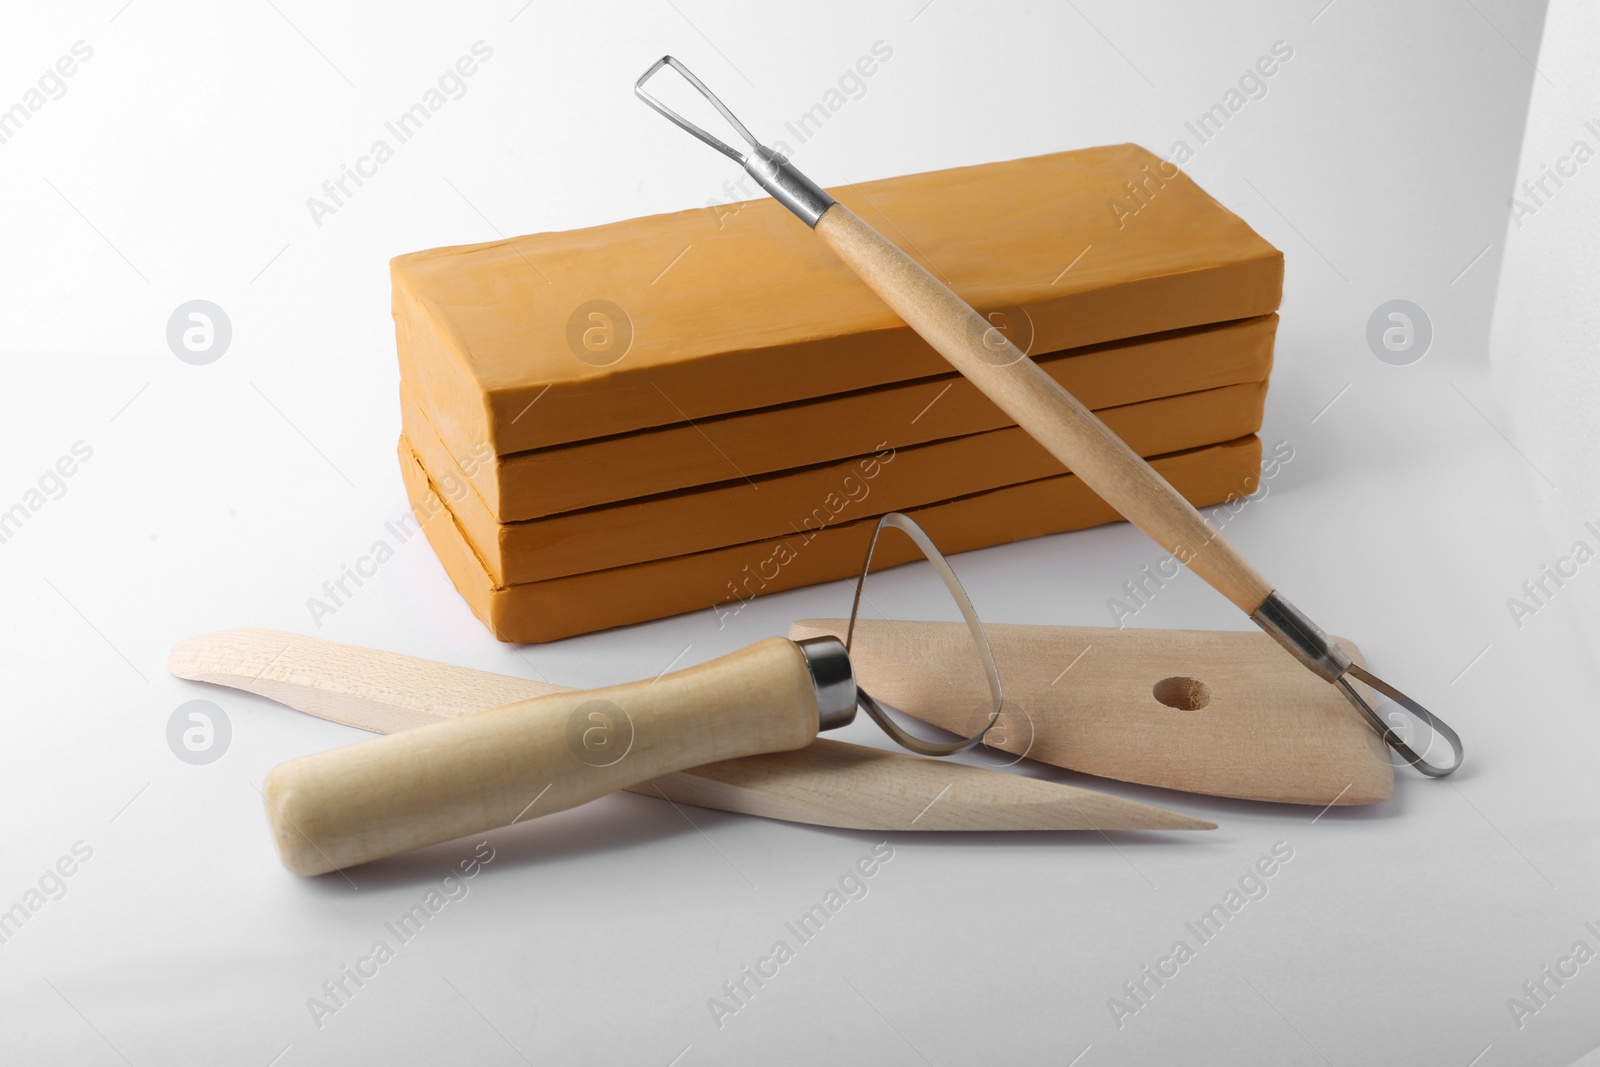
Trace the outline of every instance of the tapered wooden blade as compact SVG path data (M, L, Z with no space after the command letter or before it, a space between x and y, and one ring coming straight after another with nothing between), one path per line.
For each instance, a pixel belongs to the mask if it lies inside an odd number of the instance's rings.
M1182 631L993 624L984 627L1003 682L1006 710L987 740L992 747L1072 770L1137 783L1219 796L1326 806L1385 801L1393 792L1393 769L1385 745L1335 687L1315 677L1265 634L1254 632ZM856 626L850 654L859 681L874 697L934 726L965 736L979 729L993 706L967 628L961 624L861 619ZM845 634L845 619L798 621L789 633L794 638ZM1363 660L1353 643L1339 641L1358 664Z
M970 766L820 739L802 750L723 761L667 775L631 788L632 792L688 804L817 825L868 830L1182 830L1215 828L1213 823L1097 792ZM169 656L169 670L176 676L254 692L316 716L374 732L393 732L554 692L563 687L277 631L253 629L206 634L180 643Z
M907 831L1031 830L1213 830L1216 824L1106 794L968 765L818 738L803 750L712 763L653 781L632 790L648 795L657 792L675 801L804 823L857 829Z

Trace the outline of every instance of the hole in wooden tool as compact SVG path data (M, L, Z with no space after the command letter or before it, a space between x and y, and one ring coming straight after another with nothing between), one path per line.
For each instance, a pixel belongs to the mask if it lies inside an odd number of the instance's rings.
M1211 700L1211 692L1208 686L1200 680L1185 676L1175 676L1162 679L1153 685L1152 694L1161 704L1178 710L1193 711L1205 708Z

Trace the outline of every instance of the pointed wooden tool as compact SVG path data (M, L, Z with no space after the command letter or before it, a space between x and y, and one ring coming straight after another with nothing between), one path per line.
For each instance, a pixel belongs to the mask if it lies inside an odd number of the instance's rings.
M1265 633L1185 631L993 624L984 627L1005 685L1005 713L985 740L989 746L1073 770L1143 784L1221 796L1324 806L1363 804L1386 800L1393 792L1393 770L1385 745L1335 687L1308 673ZM858 677L873 696L926 722L964 736L982 724L993 706L964 624L858 619L850 652ZM797 621L791 628L792 638L845 634L846 619ZM1340 641L1355 663L1363 662L1354 645Z
M926 830L1167 830L1214 829L1213 823L1101 793L962 764L820 739L799 750L723 761L664 776L630 787L632 792L688 804L822 826L891 831ZM378 733L391 733L560 691L564 687L271 630L247 629L201 635L178 644L169 655L169 670L178 677L250 691L322 718Z

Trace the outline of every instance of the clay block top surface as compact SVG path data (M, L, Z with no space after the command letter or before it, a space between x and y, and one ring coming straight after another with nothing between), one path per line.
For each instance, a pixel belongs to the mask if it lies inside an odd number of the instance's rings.
M943 372L945 364L801 224L773 200L763 199L562 232L418 252L396 258L391 265L403 372L420 384L441 424L502 454ZM1007 329L1032 352L1049 351L1274 311L1281 295L1282 254L1181 173L1166 178L1158 157L1136 145L1118 145L898 177L831 190L980 310L1013 309ZM1141 186L1142 206L1125 183Z

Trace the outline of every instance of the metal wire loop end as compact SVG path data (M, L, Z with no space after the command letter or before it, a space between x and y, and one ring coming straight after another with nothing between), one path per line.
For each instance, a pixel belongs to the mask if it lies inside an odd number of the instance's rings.
M883 516L875 528L857 583L845 639L846 650L850 649L863 595L864 586L881 536L888 527L900 530L914 543L933 566L957 605L967 625L983 665L992 700L991 713L982 728L972 736L960 741L942 744L926 741L907 732L889 716L884 706L858 685L857 696L861 707L897 743L911 751L928 756L949 756L978 746L999 718L1003 705L1003 693L997 665L981 621L950 564L923 529L910 516L893 511Z
M1445 777L1460 767L1464 755L1459 735L1447 724L1410 697L1353 662L1347 653L1309 618L1279 593L1273 591L1251 617L1253 621L1288 650L1305 666L1324 680L1338 685L1348 699L1389 746L1419 772L1431 777ZM1417 720L1427 725L1437 739L1443 739L1452 749L1452 762L1443 765L1430 762L1412 748L1372 707L1356 690L1349 680L1352 675L1401 706Z
M1421 774L1436 778L1445 777L1459 768L1463 759L1463 745L1456 731L1415 700L1358 665L1352 664L1337 684L1389 746ZM1434 741L1430 741L1421 754L1399 736L1395 728L1383 719L1354 688L1350 681L1351 675L1402 707L1415 719L1427 725L1432 732ZM1451 761L1445 764L1431 762L1424 756L1433 750L1435 742L1442 739L1451 749Z
M635 83L635 94L648 105L690 134L742 165L746 162L747 156L683 117L646 91L645 84L664 67L670 67L679 74L709 102L753 149L763 147L743 124L709 88L680 61L669 54L656 61Z
M635 81L635 95L668 120L709 146L738 163L770 194L809 226L814 227L824 212L835 203L834 199L797 169L780 153L763 145L717 96L679 60L667 54L653 64ZM662 67L670 67L707 100L749 146L749 152L742 152L688 120L647 91L644 87Z

